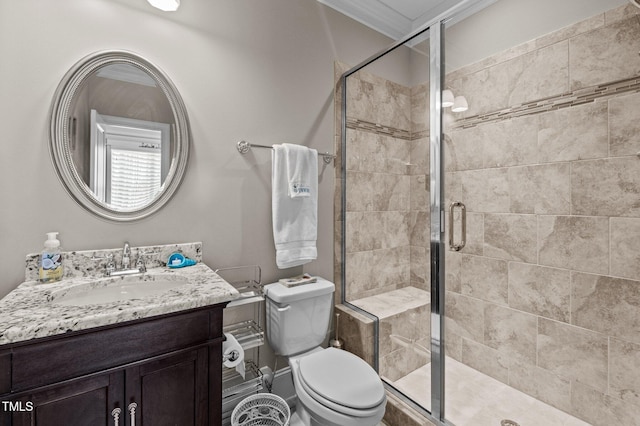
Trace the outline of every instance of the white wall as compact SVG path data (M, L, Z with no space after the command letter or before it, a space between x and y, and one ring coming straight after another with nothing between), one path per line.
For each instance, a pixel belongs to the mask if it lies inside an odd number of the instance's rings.
M301 271L301 267L283 272L276 268L271 227L270 152L261 149L242 157L236 150L235 142L242 139L262 144L289 142L310 146L322 151L333 151L333 60L355 64L388 45L390 40L312 0L235 0L231 1L185 0L177 13L163 13L150 7L145 0L0 0L0 120L2 151L0 159L0 298L23 282L25 254L39 251L47 231L58 231L65 250L120 247L126 239L134 246L178 242L203 241L205 262L212 267L260 264L266 282ZM160 212L144 220L127 224L112 223L95 217L77 205L64 190L53 169L48 148L48 114L54 91L65 72L84 55L103 49L126 49L148 58L168 74L181 93L191 121L193 141L188 171L179 192ZM331 165L322 171L319 199L319 258L304 270L331 278L333 266L333 170Z

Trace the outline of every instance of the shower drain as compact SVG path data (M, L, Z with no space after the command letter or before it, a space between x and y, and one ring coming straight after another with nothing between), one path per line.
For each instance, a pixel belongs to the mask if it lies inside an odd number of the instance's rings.
M501 421L501 426L520 426L518 423L512 420L505 419Z

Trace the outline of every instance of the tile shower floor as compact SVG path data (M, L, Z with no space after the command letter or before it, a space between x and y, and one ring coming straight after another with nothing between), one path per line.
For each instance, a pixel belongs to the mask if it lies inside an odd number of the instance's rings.
M589 426L589 424L529 396L503 383L481 373L447 356L445 365L446 371L445 409L447 419L457 426L500 426L502 419L514 420L521 426ZM405 393L413 397L425 407L430 407L430 363L395 381L395 386Z

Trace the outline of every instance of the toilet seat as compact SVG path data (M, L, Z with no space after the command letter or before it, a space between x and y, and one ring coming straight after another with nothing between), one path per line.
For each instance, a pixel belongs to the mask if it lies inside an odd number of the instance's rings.
M377 410L386 399L384 388L380 379L375 371L364 361L351 353L333 348L328 348L302 357L298 360L299 366L298 372L300 383L306 392L315 400L333 410L350 416L367 417Z

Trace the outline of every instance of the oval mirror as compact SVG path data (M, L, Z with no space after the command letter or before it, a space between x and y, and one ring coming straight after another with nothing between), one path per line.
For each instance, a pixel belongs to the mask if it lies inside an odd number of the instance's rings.
M104 218L117 221L129 221L143 218L157 211L170 199L179 186L185 172L189 153L190 131L186 109L177 89L163 72L147 60L134 53L123 51L104 51L92 54L80 60L64 76L55 93L50 114L50 150L56 171L68 193L84 208Z

